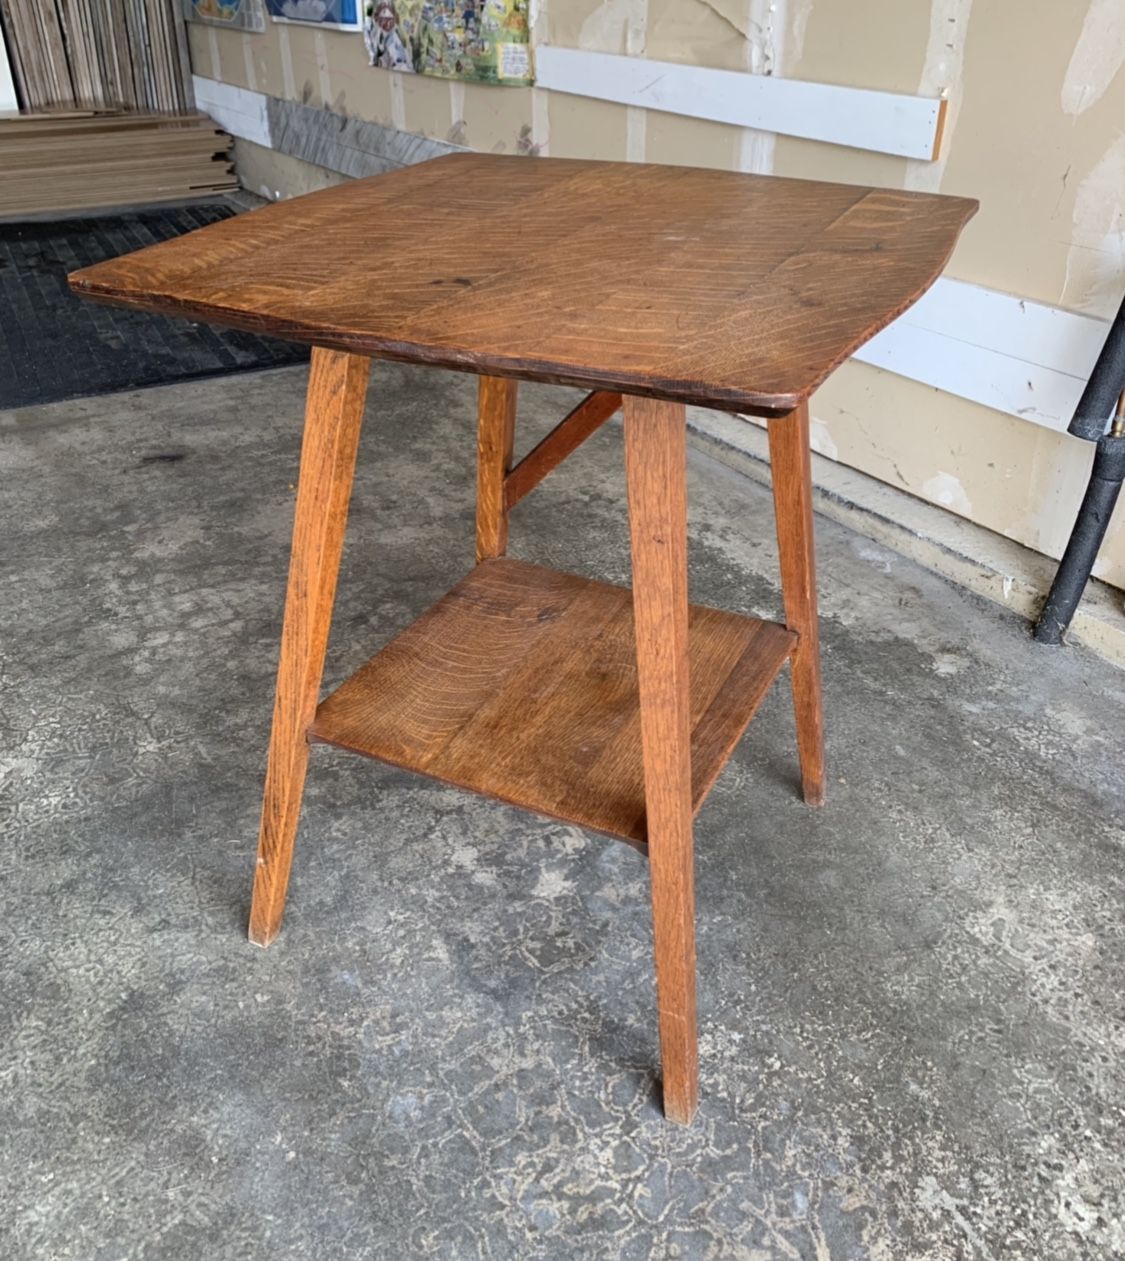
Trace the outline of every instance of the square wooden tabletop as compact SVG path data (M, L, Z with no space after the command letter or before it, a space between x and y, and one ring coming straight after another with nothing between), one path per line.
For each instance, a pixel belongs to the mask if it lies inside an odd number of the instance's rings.
M341 185L233 218L71 275L72 289L91 298L385 358L651 396L766 415L792 411L850 354L915 301L939 275L977 203L969 199L691 168L463 153Z

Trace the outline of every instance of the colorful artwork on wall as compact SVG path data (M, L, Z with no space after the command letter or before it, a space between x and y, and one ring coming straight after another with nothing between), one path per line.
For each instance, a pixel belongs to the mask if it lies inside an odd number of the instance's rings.
M360 0L265 0L268 12L274 20L315 24L321 26L355 30L361 26Z
M184 16L192 20L249 31L262 32L265 28L265 18L261 0L184 0Z
M372 67L498 84L525 85L533 82L529 38L528 0L365 0L364 39Z

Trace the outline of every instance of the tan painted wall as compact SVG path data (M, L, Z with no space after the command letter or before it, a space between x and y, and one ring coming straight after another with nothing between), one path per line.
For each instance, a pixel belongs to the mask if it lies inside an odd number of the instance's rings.
M983 202L948 270L951 276L1036 300L1109 318L1125 287L1125 0L540 0L535 34L559 45L926 95L948 92L951 104L942 157L936 164L899 159L531 89L492 88L370 70L360 36L271 24L262 36L189 26L196 72L275 95L317 104L482 150L684 163L967 194ZM864 365L851 362L814 399L815 442L827 454L1050 555L1061 554L1093 454L1089 445ZM250 146L241 146L248 185L290 195L316 185L317 170ZM1125 504L1116 514L1096 573L1125 588Z

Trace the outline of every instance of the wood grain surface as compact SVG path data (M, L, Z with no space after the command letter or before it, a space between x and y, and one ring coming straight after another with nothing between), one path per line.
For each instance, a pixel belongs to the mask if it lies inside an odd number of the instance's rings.
M505 558L484 562L318 706L311 737L644 846L647 836L631 591ZM690 607L692 806L697 809L794 645L795 637L779 625L700 606Z
M633 581L633 598L643 767L665 1115L670 1119L686 1125L695 1113L698 1097L698 1060L696 1028L691 715L686 494L686 425L683 405L628 396L624 400L624 431Z
M476 516L476 557L478 561L502 556L507 549L509 508L505 501L505 481L512 463L517 401L517 384L514 380L482 376L479 381L478 404L477 489Z
M792 411L844 359L919 297L938 275L977 203L963 198L680 167L463 153L348 183L258 210L72 274L72 288L85 296L382 357L644 395L767 415Z
M282 918L307 767L309 727L315 713L327 644L370 367L368 358L314 348L311 363L290 562L249 932L252 942L265 946L277 936Z

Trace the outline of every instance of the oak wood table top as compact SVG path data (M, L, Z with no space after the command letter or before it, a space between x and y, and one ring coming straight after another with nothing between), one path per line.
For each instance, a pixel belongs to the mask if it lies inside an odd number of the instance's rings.
M792 412L846 358L917 299L939 275L977 202L947 196L668 166L464 154L341 185L218 223L183 237L76 272L70 285L83 296L378 357L647 396L768 416Z

